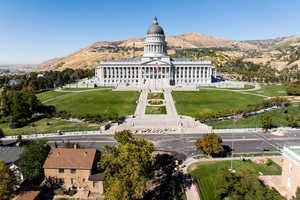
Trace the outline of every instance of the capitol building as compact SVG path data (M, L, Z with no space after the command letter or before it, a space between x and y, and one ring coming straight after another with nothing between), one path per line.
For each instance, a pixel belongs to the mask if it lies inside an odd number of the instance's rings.
M112 86L117 87L128 86L150 88L163 88L175 86L191 86L210 85L216 74L216 68L212 65L211 61L204 61L192 60L185 58L171 58L167 53L167 43L165 39L165 34L163 29L159 24L157 18L155 17L151 26L148 28L146 36L144 40L144 52L143 57L131 58L123 59L119 60L103 61L99 64L101 65L95 69L95 77L80 84L85 84L91 87L91 85L98 86Z

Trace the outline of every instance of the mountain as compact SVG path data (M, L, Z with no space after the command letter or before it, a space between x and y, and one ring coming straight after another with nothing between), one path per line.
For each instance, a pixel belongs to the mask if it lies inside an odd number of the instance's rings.
M185 34L182 34L170 36L165 36L169 47L168 53L172 56L178 49L193 48L200 48L213 49L217 55L221 55L227 59L241 58L247 61L258 63L270 64L272 67L281 69L298 63L297 51L300 46L300 35L278 38L267 40L258 40L236 41L213 37L206 34L194 33L189 33ZM96 68L102 60L109 60L134 57L138 57L143 55L143 38L129 38L131 39L111 42L104 41L102 42L97 42L86 48L83 48L67 56L59 58L55 58L44 62L33 68L38 71L51 70L62 70L68 68L78 69L79 68Z

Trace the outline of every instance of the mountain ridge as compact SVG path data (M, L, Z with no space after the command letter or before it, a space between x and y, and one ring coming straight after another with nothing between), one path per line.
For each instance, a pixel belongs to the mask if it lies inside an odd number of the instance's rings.
M218 54L231 57L234 59L239 57L247 61L257 63L264 63L262 64L270 63L275 65L271 67L280 69L284 68L284 64L287 67L291 65L290 61L280 54L289 54L290 52L289 48L293 46L298 48L300 45L300 35L295 35L264 40L247 40L243 41L231 40L211 36L207 34L197 33L184 33L182 34L166 36L166 40L169 48L168 52L171 56L176 53L176 49L199 48L215 49ZM34 67L34 70L40 71L55 70L62 70L68 68L78 69L79 68L96 68L102 60L109 60L142 56L143 54L143 38L134 37L126 40L119 40L110 42L108 41L102 41L96 42L86 48L82 48L66 56L48 60Z

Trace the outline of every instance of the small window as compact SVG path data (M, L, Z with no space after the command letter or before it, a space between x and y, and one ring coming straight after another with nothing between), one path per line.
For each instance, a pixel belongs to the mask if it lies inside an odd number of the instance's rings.
M61 168L57 171L59 171L59 173L64 173L64 169Z
M76 173L76 169L70 169L71 173L74 174Z
M63 185L65 182L63 178L59 178L58 181L59 184Z
M76 184L77 182L76 178L71 178L71 184Z
M99 187L99 183L97 182L93 182L93 186L94 188L98 188Z
M84 178L82 178L82 182L85 182L86 179Z

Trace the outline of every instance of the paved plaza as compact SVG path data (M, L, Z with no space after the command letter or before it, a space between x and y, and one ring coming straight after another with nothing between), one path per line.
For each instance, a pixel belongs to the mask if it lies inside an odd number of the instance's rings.
M134 116L130 118L127 118L124 124L118 126L112 127L111 131L114 131L127 129L131 130L136 133L142 133L146 131L150 132L173 133L207 133L212 131L212 128L193 119L192 117L179 115L176 110L175 103L172 96L170 88L161 88L159 89L155 88L150 89L144 89L141 91ZM149 93L163 93L164 99L164 105L166 108L166 114L147 114L145 113L148 102L148 97L147 99Z

